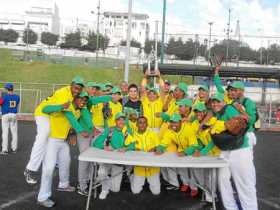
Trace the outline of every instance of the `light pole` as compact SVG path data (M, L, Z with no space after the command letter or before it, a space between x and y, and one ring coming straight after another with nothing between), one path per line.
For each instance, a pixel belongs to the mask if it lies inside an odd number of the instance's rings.
M161 48L161 57L160 55L161 64L163 64L164 58L164 48L165 34L165 30L166 14L166 0L163 0L163 13L162 28L162 33Z
M261 38L260 52L260 63L262 66L263 54L262 56L263 52L262 53L263 49L262 50L263 46L262 48L263 43L261 31L262 32L264 31L260 28L259 27L258 32L260 32Z
M98 0L97 13L97 21L96 36L96 60L98 59L99 45L99 28L100 22L99 24L100 18L100 0ZM92 14L94 14L94 11L91 11Z
M211 43L212 29L213 22L209 22L208 25L209 23L209 41L208 46L209 44L208 57L208 63L210 64L209 60L210 62L211 52Z
M228 62L229 52L229 48L230 36L231 28L230 30L231 18L231 11L233 10L229 9L228 21L227 26L228 26L226 32L227 36L227 40L226 53L226 66Z

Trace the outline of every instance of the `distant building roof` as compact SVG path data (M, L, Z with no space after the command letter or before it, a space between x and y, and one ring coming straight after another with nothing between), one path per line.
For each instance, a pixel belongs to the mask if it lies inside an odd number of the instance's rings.
M113 16L128 17L128 13L118 12L114 12L106 11L108 12L104 12L104 16L106 17ZM150 17L146 14L134 13L132 13L132 17L137 19L141 19L144 20L149 18Z

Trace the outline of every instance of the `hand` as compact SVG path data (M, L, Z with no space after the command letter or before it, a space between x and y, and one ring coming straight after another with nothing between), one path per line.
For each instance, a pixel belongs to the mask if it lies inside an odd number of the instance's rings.
M77 143L77 135L70 135L69 138L69 144L73 146L75 146Z
M157 150L156 150L154 154L157 155L162 155L163 153Z
M221 65L217 65L214 70L214 73L217 74L218 74L221 69Z
M62 103L63 109L68 109L70 105L70 102L69 101L67 102L63 104Z
M126 151L126 149L125 148L121 148L121 149L116 150L121 153L125 153Z
M105 146L104 149L106 151L112 151L113 150L111 146Z
M160 77L160 72L157 68L157 70L155 70L155 75L158 77Z
M185 153L183 152L177 152L177 156L182 157L186 156L185 155Z
M95 137L101 134L101 131L95 127L93 129L93 136Z
M198 150L194 152L193 157L200 157L201 155L200 150L199 152Z
M237 103L234 103L235 108L239 111L242 112L244 112L244 108L242 104L235 102Z
M161 112L157 112L156 114L155 112L155 117L159 118L161 116Z
M80 133L81 136L85 138L88 138L89 137L89 133L88 133L84 131Z

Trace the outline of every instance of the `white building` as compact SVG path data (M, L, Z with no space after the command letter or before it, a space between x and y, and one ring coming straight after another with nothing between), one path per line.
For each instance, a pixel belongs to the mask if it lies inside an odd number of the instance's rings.
M127 35L128 17L128 13L110 12L104 12L104 17L102 22L101 23L101 28L100 32L104 34L110 38L110 46L118 46L122 40L126 40ZM148 21L149 16L145 14L141 14L133 13L132 16L132 20L131 39L133 39L141 43L143 47L146 39L147 38L149 38L149 31L150 29Z
M38 34L38 39L40 42L40 36L42 32L50 32L59 35L60 31L60 25L59 10L56 4L53 0L35 0L30 2L25 11L24 14L0 14L0 28L7 29L12 29L18 32L21 38L24 30L28 27ZM21 42L20 38L17 42Z

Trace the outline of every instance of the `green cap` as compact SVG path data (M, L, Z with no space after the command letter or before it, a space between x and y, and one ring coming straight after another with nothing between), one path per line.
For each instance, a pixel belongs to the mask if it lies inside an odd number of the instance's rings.
M164 83L167 84L171 85L171 81L166 79L165 81L164 79Z
M125 113L129 115L134 114L138 116L138 114L137 110L129 107L124 107L124 113Z
M146 86L146 89L149 91L151 91L155 93L159 93L159 92L158 88L151 86Z
M192 105L192 100L190 99L182 99L177 102L176 103L177 105L182 106L186 106L191 107Z
M99 84L100 86L101 91L106 91L107 89L105 85L106 84Z
M114 86L110 83L105 83L105 87L109 87L108 86L113 88Z
M79 97L89 97L88 93L86 92L81 92L79 95Z
M209 92L209 88L205 85L200 85L202 86L199 86L198 90L202 89L203 90L207 92Z
M72 83L74 83L80 85L84 87L85 86L83 78L79 77L81 76L76 76L72 79Z
M188 87L185 83L181 82L176 86L186 94L184 95L188 95Z
M228 86L230 87L243 90L245 89L244 83L240 81L234 81L233 83Z
M193 108L194 111L197 111L202 112L207 110L207 109L204 103L196 103Z
M91 81L90 81L86 83L86 87L96 87L96 83Z
M120 93L121 95L121 91L118 87L114 87L111 92L113 94Z
M126 117L124 113L120 112L118 112L115 117L115 120L118 120L120 118L125 118Z
M183 119L181 117L178 113L174 113L172 116L171 114L170 121L175 122L179 122Z
M224 100L224 95L218 92L219 93L214 94L211 98L212 100L216 100L220 102L223 102Z

